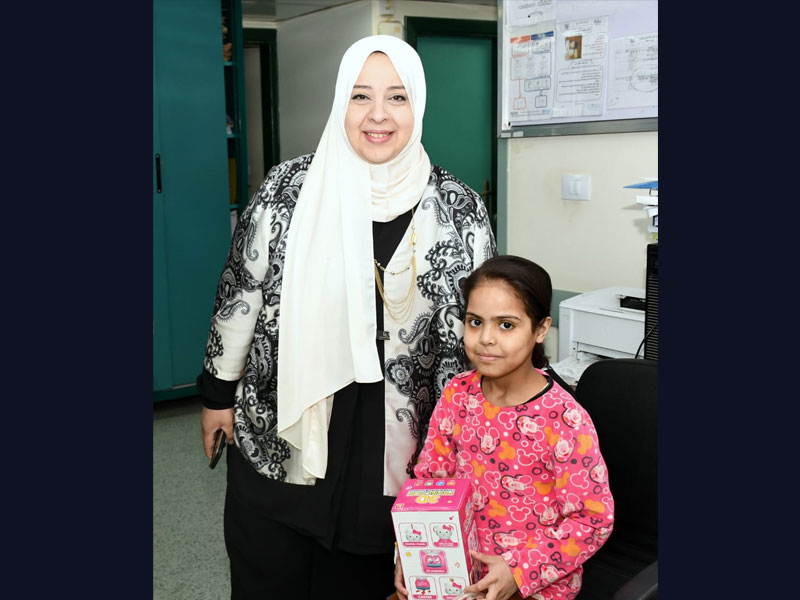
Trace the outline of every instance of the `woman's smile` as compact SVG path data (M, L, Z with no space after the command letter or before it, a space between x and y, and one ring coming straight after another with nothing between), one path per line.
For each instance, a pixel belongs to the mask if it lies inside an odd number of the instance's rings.
M389 131L365 131L364 133L366 137L368 142L378 144L380 144L388 142L393 132Z
M390 59L384 53L373 53L366 60L353 88L345 117L345 131L352 148L362 159L372 164L381 164L389 162L399 154L410 140L414 125L414 118L407 92Z

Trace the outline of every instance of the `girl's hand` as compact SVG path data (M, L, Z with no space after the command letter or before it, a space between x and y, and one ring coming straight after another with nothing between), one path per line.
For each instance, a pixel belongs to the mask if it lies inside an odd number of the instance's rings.
M486 576L474 584L465 588L463 592L470 593L476 593L485 592L486 596L486 600L507 600L513 596L518 590L517 585L510 568L506 562L501 556L486 554L472 550L470 552L472 557L484 563L488 568L488 572Z
M394 582L396 589L396 593L398 600L408 600L408 591L404 585L404 576L401 562L398 557L395 567L395 578Z

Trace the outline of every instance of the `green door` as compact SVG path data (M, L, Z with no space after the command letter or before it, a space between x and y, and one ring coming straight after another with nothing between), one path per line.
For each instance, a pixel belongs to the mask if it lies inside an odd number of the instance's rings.
M153 286L153 365L154 391L171 390L193 384L201 369L216 286L231 238L230 224L225 99L220 0L198 0L188 3L177 0L154 0L153 125Z
M416 47L424 66L427 89L427 102L423 125L422 142L432 162L443 167L483 196L488 208L493 229L496 233L496 208L494 198L496 174L496 132L495 39L487 36L422 35L416 36Z

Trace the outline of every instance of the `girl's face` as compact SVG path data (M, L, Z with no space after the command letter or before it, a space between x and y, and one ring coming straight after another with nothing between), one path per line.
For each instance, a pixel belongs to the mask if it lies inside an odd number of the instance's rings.
M550 318L534 330L533 322L526 312L524 304L513 288L504 282L493 280L485 280L477 285L470 294L466 314L464 340L467 356L483 376L495 379L518 375L525 376L534 369L530 359L534 346L543 342L550 325Z
M381 53L373 53L366 60L353 88L345 117L345 131L352 147L361 158L372 164L381 164L390 161L400 153L410 139L414 124L414 119L409 100L409 96L389 57Z

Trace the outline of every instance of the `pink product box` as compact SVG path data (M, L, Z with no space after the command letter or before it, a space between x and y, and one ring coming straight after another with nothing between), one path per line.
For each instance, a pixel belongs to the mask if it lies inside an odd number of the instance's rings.
M399 557L402 565L410 600L456 600L464 595L464 588L479 580L482 564L472 559L468 549L478 550L477 529L471 502L472 490L470 479L408 479L403 485L392 508L392 515Z

